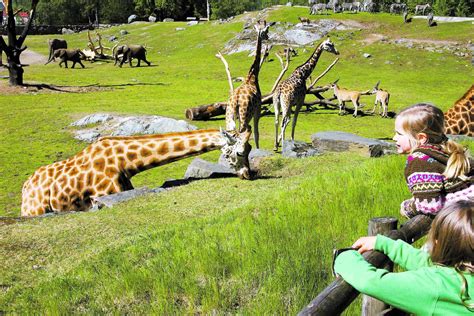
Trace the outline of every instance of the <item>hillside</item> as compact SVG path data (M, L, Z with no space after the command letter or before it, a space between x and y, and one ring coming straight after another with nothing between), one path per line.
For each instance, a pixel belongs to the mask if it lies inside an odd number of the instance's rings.
M246 181L230 178L198 181L157 195L140 198L111 209L30 219L18 220L22 184L38 167L72 156L87 145L72 138L71 122L90 113L148 114L183 119L185 108L227 99L228 86L222 63L213 56L241 31L249 17L255 17L258 13L249 13L224 23L210 22L188 27L185 23L137 23L100 30L105 38L115 34L123 43L146 44L151 67L118 68L107 62L85 63L86 69L63 69L56 64L31 64L25 71L25 82L77 88L73 94L47 90L6 88L6 80L0 80L0 175L0 216L9 217L0 224L0 251L3 264L0 270L0 313L152 313L159 314L194 313L295 314L331 281L330 264L332 248L348 246L355 238L366 233L368 219L377 216L398 216L399 202L410 196L403 178L404 156L370 159L351 154L326 154L312 158L293 160L277 155L264 161L258 180ZM314 19L341 19L363 26L351 30L331 31L330 36L341 53L339 62L321 82L326 83L339 79L341 86L362 91L369 89L378 81L392 94L389 110L394 112L415 102L431 102L446 110L473 84L474 72L469 52L474 26L471 22L438 24L436 28L428 28L422 19L403 25L399 16L360 13L310 17ZM311 134L319 131L338 130L379 139L392 139L394 120L369 115L360 117L338 116L336 110L320 109L300 114L295 139L309 142ZM158 187L165 179L182 177L191 158L140 173L132 179L134 186ZM307 16L307 8L278 7L265 12L268 21L298 23L298 16ZM269 91L281 69L275 57L264 65L259 78L262 92ZM226 56L233 76L245 76L252 61L247 52ZM265 115L260 121L260 140L263 149L271 150L274 136L274 117ZM47 56L46 36L28 36L26 42L30 50ZM315 44L299 48L288 73L306 60ZM85 47L87 34L65 35L70 47ZM191 122L201 128L217 128L225 124L222 117L205 122ZM314 73L317 77L333 60L334 56L323 54ZM200 157L215 161L219 153L215 150ZM373 97L362 98L366 110L372 107ZM348 314L361 308L355 303ZM121 37L120 30L126 30L130 33Z

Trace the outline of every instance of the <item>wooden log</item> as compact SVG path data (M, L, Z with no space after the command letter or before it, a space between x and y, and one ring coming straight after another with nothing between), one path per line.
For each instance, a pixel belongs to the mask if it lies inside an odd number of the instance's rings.
M339 277L327 287L302 310L297 315L339 315L346 309L357 296L360 293L340 277ZM386 234L389 238L396 239L401 239L411 244L426 234L431 226L432 219L424 215L418 215L408 221L398 230L393 230ZM377 267L383 266L389 259L383 254L376 251L364 253L364 257L368 262Z
M386 233L397 228L398 220L392 217L377 217L369 220L368 231L368 236L376 236L377 234L381 234ZM383 302L369 296L363 294L362 309L362 316L371 316L380 315L381 313L389 308L389 305ZM389 261L383 268L389 271L393 271L393 263Z
M207 120L212 117L220 115L225 114L225 110L227 105L227 102L216 102L218 103L209 104L194 108L186 109L185 114L186 118L190 120Z

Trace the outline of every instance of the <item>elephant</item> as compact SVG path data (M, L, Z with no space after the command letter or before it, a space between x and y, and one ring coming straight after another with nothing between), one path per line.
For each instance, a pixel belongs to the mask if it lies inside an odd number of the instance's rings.
M53 54L55 50L60 49L67 49L67 44L66 40L62 39L50 39L48 40L49 52L49 56L48 61L44 64L47 64L51 62L54 59Z
M73 62L72 68L74 68L76 63L78 63L83 67L81 68L85 68L86 67L82 64L81 59L85 59L86 57L82 51L78 49L56 49L53 54L53 58L60 58L61 60L59 64L60 67L62 67L62 63L65 63L65 68L68 68L67 62L68 60Z
M116 51L114 55L115 57L115 63L117 63L119 54L122 53L123 56L121 61L118 67L122 67L123 63L127 61L129 62L130 67L132 67L132 59L135 58L138 60L137 67L141 66L140 65L140 62L143 61L148 64L149 67L151 64L150 62L146 60L146 49L144 46L140 45L125 45L121 46L118 46Z
M123 54L124 48L127 46L125 45L121 45L117 46L114 46L113 51L113 55L115 60L114 65L114 67L117 63L122 61L124 57ZM122 60L118 57L121 55L122 55Z

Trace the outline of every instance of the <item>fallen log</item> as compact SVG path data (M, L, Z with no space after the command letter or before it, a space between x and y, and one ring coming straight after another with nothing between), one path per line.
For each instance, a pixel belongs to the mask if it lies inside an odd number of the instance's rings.
M201 106L193 108L186 109L185 114L186 118L190 120L207 120L212 117L225 114L225 110L227 105L227 102L217 102L215 103Z

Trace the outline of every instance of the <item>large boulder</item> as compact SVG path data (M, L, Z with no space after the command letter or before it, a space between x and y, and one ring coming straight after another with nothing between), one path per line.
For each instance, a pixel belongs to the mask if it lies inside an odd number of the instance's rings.
M129 16L127 20L127 21L129 24L137 20L138 18L138 16L134 14L133 14Z
M94 124L103 123L113 119L113 116L109 114L105 113L98 113L94 114L88 115L72 123L71 122L71 126L76 126L81 127Z
M195 158L188 167L184 175L184 179L193 179L214 178L235 176L237 174L233 170L223 165L209 162L200 158Z
M284 140L282 146L282 156L290 158L302 158L314 156L322 154L310 144L300 141Z
M345 151L356 152L368 157L378 157L387 154L397 153L395 144L375 139L370 139L346 132L336 131L328 131L326 132L321 132L311 135L312 144L317 150L322 151L343 152Z
M133 199L146 194L158 193L163 191L166 189L162 188L150 189L146 187L141 187L143 188L134 189L109 195L97 197L92 198L92 210L96 210L105 207L112 207L117 204Z

